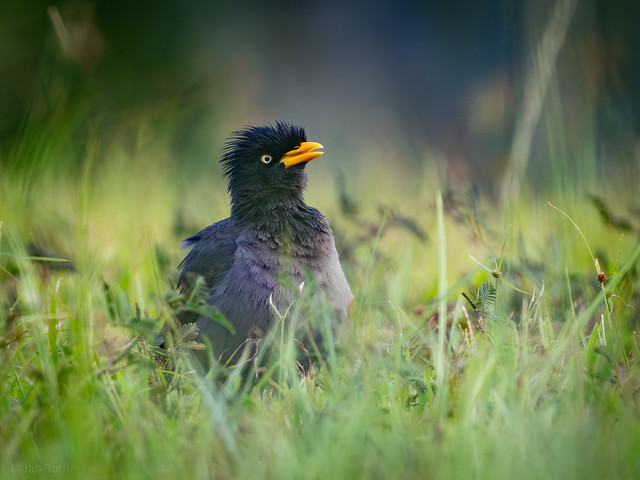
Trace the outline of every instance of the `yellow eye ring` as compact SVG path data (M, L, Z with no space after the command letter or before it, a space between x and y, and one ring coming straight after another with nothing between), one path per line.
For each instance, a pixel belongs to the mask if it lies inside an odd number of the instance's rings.
M265 164L270 164L273 159L274 158L270 155L266 154L260 158L260 161Z

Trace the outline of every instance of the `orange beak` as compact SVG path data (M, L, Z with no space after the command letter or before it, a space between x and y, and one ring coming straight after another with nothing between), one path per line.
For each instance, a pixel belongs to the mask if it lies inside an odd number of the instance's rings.
M281 159L280 162L284 164L285 168L288 168L299 163L308 162L322 155L325 152L313 150L324 147L320 143L312 142L302 142L299 146L286 153Z

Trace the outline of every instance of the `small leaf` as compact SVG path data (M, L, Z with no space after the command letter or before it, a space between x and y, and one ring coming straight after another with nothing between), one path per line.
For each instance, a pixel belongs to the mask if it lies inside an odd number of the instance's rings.
M184 310L194 312L204 316L214 321L219 323L229 330L230 334L235 334L235 329L231 323L227 320L217 307L209 305L188 304L184 306Z
M208 288L204 278L199 274L194 280L188 279L193 282L190 286L190 293L188 298L186 301L187 304L195 304L205 302L209 295Z
M193 341L199 333L199 329L196 323L189 323L180 326L177 331L175 336L176 344L180 346L187 342Z
M484 315L489 314L493 312L495 308L496 298L496 289L494 285L488 282L483 282L480 286L478 292L477 301L476 303L478 304L480 313Z
M195 341L190 341L179 345L182 347L187 348L193 350L205 350L206 347L205 344Z

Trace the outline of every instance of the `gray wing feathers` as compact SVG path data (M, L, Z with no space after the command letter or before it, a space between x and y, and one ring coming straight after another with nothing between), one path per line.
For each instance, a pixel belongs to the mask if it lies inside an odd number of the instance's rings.
M187 254L179 266L181 273L178 285L183 292L189 294L195 280L199 275L203 277L208 288L214 287L224 276L231 266L236 247L236 237L235 230L227 218L208 227L183 241L183 248L191 247L191 251Z

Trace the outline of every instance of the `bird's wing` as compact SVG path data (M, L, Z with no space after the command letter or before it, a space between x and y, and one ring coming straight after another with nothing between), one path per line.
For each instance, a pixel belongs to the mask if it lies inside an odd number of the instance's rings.
M182 247L191 249L180 264L181 273L178 285L182 292L190 296L196 281L199 276L203 277L208 291L216 285L224 276L231 266L236 247L236 239L238 234L229 217L206 228L185 240Z

